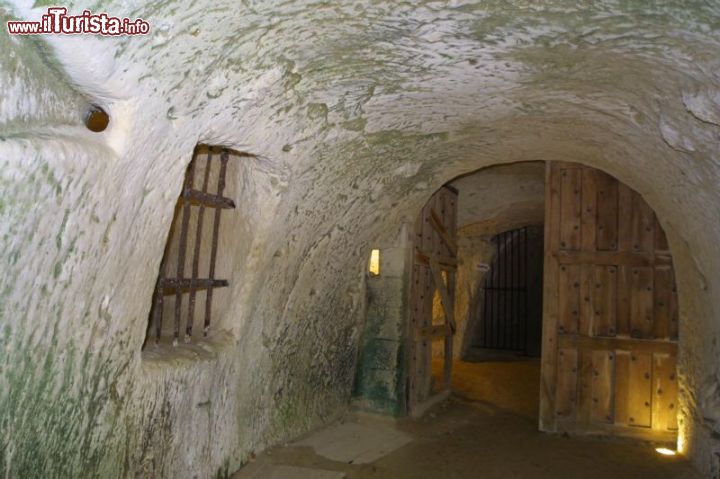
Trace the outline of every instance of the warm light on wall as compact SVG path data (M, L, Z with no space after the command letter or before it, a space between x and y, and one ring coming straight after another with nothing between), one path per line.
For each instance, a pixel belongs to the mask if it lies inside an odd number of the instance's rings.
M373 249L371 252L368 269L370 276L380 276L380 249Z
M685 450L686 440L685 431L681 428L678 433L677 444L677 449L678 453L683 454L684 454Z
M655 449L656 452L662 455L669 456L675 456L677 452L673 450L668 448L663 447L659 447Z

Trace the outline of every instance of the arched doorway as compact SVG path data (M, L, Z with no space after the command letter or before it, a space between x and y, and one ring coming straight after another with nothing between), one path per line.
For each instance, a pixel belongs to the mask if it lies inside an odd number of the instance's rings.
M678 335L677 300L671 258L665 235L652 210L639 194L604 172L578 164L548 162L545 201L546 234L542 364L540 395L540 429L544 431L622 435L674 442L677 434L677 394L676 364ZM424 364L417 358L428 354L427 338L411 327L407 349L413 360L407 380L422 383L427 372L412 368L412 364ZM450 375L447 356L444 377ZM432 308L422 314L432 315ZM506 336L500 344L507 346Z

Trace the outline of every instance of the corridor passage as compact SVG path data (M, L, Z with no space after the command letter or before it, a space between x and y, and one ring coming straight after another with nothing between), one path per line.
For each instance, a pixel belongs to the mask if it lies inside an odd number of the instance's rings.
M350 479L381 478L406 479L428 478L539 479L577 478L588 479L694 479L700 477L683 458L663 456L654 451L658 445L625 439L583 437L544 434L537 431L539 360L527 360L476 363L456 361L454 365L451 398L437 406L420 419L403 418L396 421L364 415L349 415L342 422L287 445L269 449L235 475L232 479ZM341 449L345 444L348 450L345 458ZM318 450L335 459L324 457Z

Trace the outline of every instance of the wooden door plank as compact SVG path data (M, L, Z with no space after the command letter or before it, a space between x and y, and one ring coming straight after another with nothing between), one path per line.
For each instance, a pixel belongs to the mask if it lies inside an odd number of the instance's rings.
M417 403L418 379L417 371L418 367L418 354L417 335L415 331L419 326L419 321L421 314L422 302L420 301L421 287L420 265L413 265L412 270L411 281L409 325L409 334L411 339L408 345L408 409L411 411ZM415 222L417 227L419 222ZM415 233L417 236L417 229Z
M653 429L660 430L677 430L677 402L678 390L676 376L676 358L672 356L660 354L654 355L653 376L652 426Z
M626 184L618 183L618 251L625 252L633 252L633 203L634 193Z
M560 212L561 216L559 225L560 229L560 249L567 250L579 250L581 245L581 206L582 170L576 169L565 169L560 171Z
M591 287L591 301L593 313L593 336L613 336L616 334L617 290L617 275L615 266L600 266L594 265L594 283Z
M679 315L677 289L674 271L673 272L672 293L671 297L670 312L670 339L674 341L678 341Z
M414 343L415 357L415 369L414 373L416 386L414 402L416 406L426 400L428 391L427 388L427 380L426 376L429 372L427 365L428 351L427 342L427 338L419 337ZM417 328L425 328L427 325L427 284L427 267L422 266L418 266L418 272L419 282L417 299L419 307L419 311L417 323Z
M617 251L618 247L618 181L611 176L598 170L595 179L597 191L597 249L605 251Z
M557 430L557 426L555 409L557 352L558 298L558 279L559 268L557 258L552 254L560 249L560 180L559 175L555 174L555 167L553 162L547 162L545 180L545 221L544 244L545 251L544 262L543 314L541 368L539 427L540 431L553 432Z
M576 418L579 422L586 423L590 421L593 403L592 399L593 373L593 351L586 349L578 349L578 405Z
M555 414L560 419L574 418L576 411L577 396L578 358L577 349L571 348L562 348L558 350L558 371L555 406Z
M419 246L419 250L426 253L433 254L438 254L435 250L433 229L430 223L430 215L427 206L421 211L422 219L422 227L423 235L421 244ZM432 205L433 198L431 198L428 203Z
M631 308L630 275L632 274L631 267L626 264L619 264L616 271L617 279L616 333L621 336L630 336L631 330Z
M578 326L578 334L586 336L591 336L593 329L593 325L594 313L592 301L592 296L595 282L594 279L594 273L595 267L590 264L580 264L580 314Z
M581 204L581 250L585 252L593 252L597 250L597 199L596 176L596 171L589 168L583 168L581 171L581 196L580 200Z
M636 192L633 192L632 223L632 250L636 252L654 252L654 240L655 236L654 229L655 220L653 211L640 195Z
M558 329L559 333L564 334L576 334L578 329L580 310L580 266L569 264L560 266L559 279L559 296L558 300L559 304Z
M630 318L631 336L638 338L651 338L653 329L653 279L654 273L653 268L647 267L635 267L631 269L630 282Z
M629 417L630 407L629 409L630 381L630 351L616 351L615 356L615 382L614 413L615 424L628 426L630 424Z
M592 400L591 421L601 423L613 424L614 419L614 373L615 369L614 364L614 352L606 350L592 351L593 376L592 383Z
M653 353L641 353L631 352L630 356L629 371L628 418L630 425L638 427L651 427L651 420L652 380L651 382Z
M653 329L652 336L656 339L671 339L671 309L673 301L673 276L671 267L656 267L654 271L654 286Z

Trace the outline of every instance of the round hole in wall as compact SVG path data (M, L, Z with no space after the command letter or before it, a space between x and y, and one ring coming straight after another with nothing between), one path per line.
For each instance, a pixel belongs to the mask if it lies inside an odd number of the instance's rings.
M100 107L96 105L90 106L85 115L85 124L88 129L94 132L100 132L104 131L107 127L109 123L110 119L108 114Z

